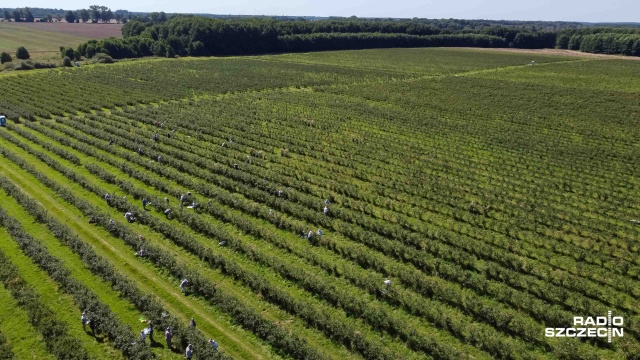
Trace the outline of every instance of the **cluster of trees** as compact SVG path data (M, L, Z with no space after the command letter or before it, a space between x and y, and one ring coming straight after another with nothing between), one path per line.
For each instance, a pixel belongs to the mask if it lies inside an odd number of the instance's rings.
M519 47L534 48L553 47L555 43L555 32L539 31L531 26L517 26L501 25L473 30L466 25L460 29L452 29L448 22L431 23L409 20L366 20L356 19L312 21L298 20L285 21L266 18L228 19L215 19L202 17L167 15L163 13L153 13L144 18L136 18L124 25L122 31L124 39L93 40L79 46L78 50L82 56L91 57L97 53L105 53L115 58L125 58L149 56L201 56L251 54L283 52L374 48L387 47L462 46L487 47Z
M556 47L562 49L577 50L585 52L608 54L620 54L625 55L640 56L640 29L636 28L593 27L595 28L575 29L568 29L558 32L556 40Z
M16 58L22 60L26 60L30 58L30 54L26 48L21 46L17 49L15 54ZM13 60L12 55L7 52L3 52L1 53L0 54L0 63L12 62Z
M12 20L16 22L34 22L35 18L33 14L29 8L17 8L12 11L8 9L4 9L3 13L3 17L7 22Z
M52 22L55 20L59 22L63 19L69 23L77 23L81 22L86 23L90 21L94 23L107 23L114 19L119 23L126 23L128 19L126 11L119 10L114 13L109 7L97 5L93 5L86 9L79 9L74 11L68 10L69 11L50 9L38 9L37 13L29 8L7 9L3 9L3 16L5 21L26 22L34 22L36 17L39 17L41 22ZM52 10L45 13L44 10ZM34 17L34 13L38 14Z

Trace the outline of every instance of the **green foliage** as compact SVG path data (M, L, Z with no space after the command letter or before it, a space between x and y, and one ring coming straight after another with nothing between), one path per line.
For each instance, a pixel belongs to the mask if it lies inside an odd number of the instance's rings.
M74 23L76 21L76 17L74 12L72 11L67 11L64 16L66 22L70 23Z
M449 47L515 47L534 48L553 47L555 43L555 32L538 30L525 24L517 25L492 26L488 23L477 24L477 30L446 22L415 20L392 21L386 20L326 20L310 22L298 21L277 21L262 19L212 19L191 16L161 17L161 13L144 21L136 19L124 25L122 31L124 39L111 39L103 40L95 45L116 58L153 56L165 56L166 47L171 47L177 55L201 56L251 54L282 52L299 52L349 49L444 46ZM140 42L152 42L152 46L140 47ZM89 56L87 52L81 52L85 56ZM187 32L183 29L193 29Z
M72 61L69 57L65 56L63 60L63 66L67 67L71 67L73 66L73 62Z
M16 70L23 70L44 69L53 68L57 65L53 63L47 63L36 61L28 60L24 60L26 61L22 61L13 68Z
M0 333L0 359L5 360L11 360L15 359L15 356L11 350L11 346L7 343L7 339L5 335L1 332Z
M114 62L113 58L107 54L105 53L96 53L92 58L94 63L98 63L109 64Z
M30 55L28 51L25 47L19 47L16 52L16 58L22 60L26 60L30 58Z
M69 58L73 60L74 59L76 59L75 55L75 51L74 49L69 47L67 48L61 47L60 49L62 58L68 57Z
M8 52L2 52L0 55L0 64L3 64L7 62L12 62L13 60L11 56Z

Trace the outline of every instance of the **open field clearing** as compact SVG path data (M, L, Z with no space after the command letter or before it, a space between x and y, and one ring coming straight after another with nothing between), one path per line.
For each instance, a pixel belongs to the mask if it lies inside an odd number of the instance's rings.
M436 48L352 51L270 56L137 61L0 76L0 114L7 114L8 125L0 129L0 251L65 328L66 335L94 358L181 358L190 342L197 358L274 359L632 359L640 352L640 226L630 220L640 220L640 89L633 79L640 69L637 61ZM545 328L572 327L574 316L606 316L608 311L624 318L624 337L579 339L545 337ZM52 346L29 346L41 334L36 325L18 329L4 309L0 313L0 328L14 354L55 357ZM83 309L102 319L101 343L83 331L79 319ZM0 286L0 297L24 319L35 309L19 306L18 294ZM156 344L140 343L141 317L154 322ZM174 352L167 348L163 334L166 327L174 329ZM186 296L178 285L186 277L190 284ZM211 337L221 345L216 352L206 342ZM128 211L137 219L131 223L124 219ZM197 322L196 330L187 326L192 316ZM145 257L133 255L143 248Z
M64 22L56 23L28 23L0 22L0 51L6 51L14 55L18 47L23 46L27 48L32 58L36 60L43 60L47 61L60 59L60 54L59 47L62 46L76 48L80 43L85 42L91 39L100 39L112 37L121 37L121 24L98 24L68 23Z

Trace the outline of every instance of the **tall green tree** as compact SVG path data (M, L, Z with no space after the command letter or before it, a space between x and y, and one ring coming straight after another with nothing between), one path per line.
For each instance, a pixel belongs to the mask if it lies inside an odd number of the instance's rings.
M89 20L91 16L89 10L85 9L81 9L80 12L80 19L81 19L83 23L85 23Z
M65 19L67 23L71 23L75 22L76 17L73 11L67 11L65 14Z
M103 9L101 9L101 20L106 23L109 23L113 17L114 16L112 11L109 8L103 7Z
M91 5L89 9L91 16L91 18L95 24L96 23L101 19L101 13L100 9L101 7L97 5Z
M10 20L12 17L11 12L9 10L5 9L3 15L5 21L10 21Z
M22 16L21 12L17 9L13 11L13 15L15 23L16 22L21 22L22 20Z
M25 21L28 22L34 22L34 17L31 12L29 8L25 8Z
M11 55L7 52L2 52L0 55L0 63L3 64L6 62L11 62L12 60L12 59Z
M18 48L16 52L16 58L23 60L29 59L30 57L30 55L28 51L25 47L22 46Z

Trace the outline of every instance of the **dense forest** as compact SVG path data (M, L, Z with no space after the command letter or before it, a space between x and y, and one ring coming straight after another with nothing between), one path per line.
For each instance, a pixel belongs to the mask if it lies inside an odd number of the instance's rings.
M515 24L487 21L453 20L377 20L350 18L312 21L302 20L280 20L265 18L233 19L218 19L190 16L169 16L164 18L156 16L147 20L135 19L122 26L123 39L107 39L99 41L90 41L79 46L78 50L82 56L92 57L97 53L105 53L116 59L147 56L195 56L230 55L367 48L449 46L541 48L555 46L555 31L570 26L565 23L519 23Z
M116 59L150 56L197 56L238 55L289 52L400 47L467 47L559 48L610 54L640 55L640 28L629 24L624 27L597 27L579 23L557 22L532 22L442 19L372 19L346 18L308 21L304 19L282 20L271 18L211 18L183 15L167 15L163 13L153 13L128 21L122 28L123 39L92 40L79 46L76 53L89 58L98 53L104 53ZM66 53L74 52L66 48Z
M585 52L609 54L616 54L640 56L640 28L598 27L589 27L591 28L573 29L564 29L558 32L556 39L556 47L562 49L579 50Z

